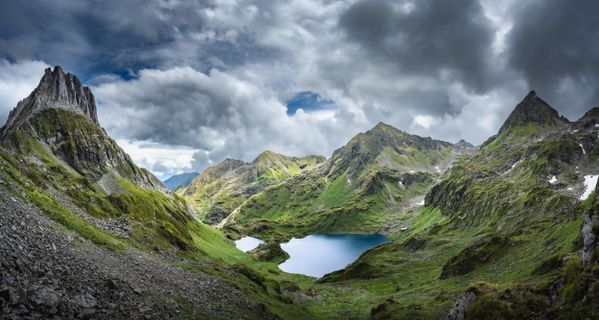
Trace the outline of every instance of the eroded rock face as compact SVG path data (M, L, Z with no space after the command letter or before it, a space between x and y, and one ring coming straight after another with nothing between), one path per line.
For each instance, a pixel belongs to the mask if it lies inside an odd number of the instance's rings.
M476 294L473 292L468 292L457 300L453 307L450 310L447 316L446 320L464 320L465 315L465 311L468 307L476 298Z
M11 111L9 118L2 132L2 136L7 135L29 119L41 111L52 108L61 108L84 115L97 126L100 127L97 116L97 112L94 97L91 91L88 87L83 87L77 77L69 73L65 74L60 66L56 66L54 70L46 69L43 77L35 90L25 99L19 102L14 110Z
M592 216L588 214L585 214L584 219L584 224L582 229L583 241L583 245L582 258L584 266L589 266L592 262L593 256L593 252L597 245L597 234L594 233L593 228L595 225L599 224L599 218L595 215Z

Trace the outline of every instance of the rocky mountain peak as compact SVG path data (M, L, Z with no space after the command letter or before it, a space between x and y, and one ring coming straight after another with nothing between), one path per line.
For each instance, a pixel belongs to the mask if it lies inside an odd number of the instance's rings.
M57 108L64 109L84 115L97 126L99 126L94 96L88 87L83 87L80 81L75 75L68 73L65 74L60 66L56 66L53 70L50 67L45 70L44 74L35 90L26 98L18 103L15 109L12 110L3 131L3 137L10 131L17 128L33 116L43 110Z
M549 126L553 126L561 124L565 124L569 122L566 118L560 116L558 112L546 102L537 96L536 92L534 90L529 92L527 96L519 103L500 129L500 132L508 131L514 128L531 123Z
M597 126L595 125L599 125L599 107L595 107L585 113L583 117L582 117L575 123L576 127L584 127L582 128Z
M404 132L394 127L383 122L380 122L370 130L365 133L378 133L387 134L385 133L399 134L404 133Z
M469 149L474 148L474 147L475 146L468 142L463 139L461 139L461 140L454 144L454 147L461 150Z

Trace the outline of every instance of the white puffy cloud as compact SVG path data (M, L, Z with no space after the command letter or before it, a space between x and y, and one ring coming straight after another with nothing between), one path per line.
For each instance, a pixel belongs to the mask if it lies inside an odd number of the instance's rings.
M186 67L163 70L141 70L138 79L105 83L93 88L99 103L100 121L110 134L119 138L137 141L153 141L163 144L197 149L193 164L194 169L201 170L228 157L250 161L266 148L293 155L303 155L311 153L330 154L333 148L339 146L354 133L347 127L348 123L340 120L339 114L331 110L309 113L300 111L292 117L287 116L285 105L279 101L273 91L262 88L215 69L208 75Z
M193 157L197 150L188 147L176 146L171 146L149 142L135 141L120 139L116 143L127 152L135 163L153 172L158 178L163 179L167 178L175 174L179 174L192 171L192 163Z

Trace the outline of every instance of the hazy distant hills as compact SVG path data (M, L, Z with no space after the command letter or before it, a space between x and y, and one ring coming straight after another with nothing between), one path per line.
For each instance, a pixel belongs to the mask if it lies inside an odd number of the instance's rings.
M177 174L172 176L164 181L164 185L170 190L174 191L178 189L178 188L182 188L186 187L190 184L193 179L199 175L199 173L195 172L191 172L189 173Z

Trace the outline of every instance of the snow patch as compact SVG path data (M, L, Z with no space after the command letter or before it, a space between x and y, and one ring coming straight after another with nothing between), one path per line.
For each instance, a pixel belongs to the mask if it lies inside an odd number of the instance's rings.
M417 204L417 205L422 206L425 204L425 200L423 199L422 201Z
M523 160L521 160L523 159L519 160L511 166L511 168L504 173L503 173L504 175L510 173L516 166L520 164Z
M586 153L586 152L582 144L579 143L580 148L581 147L583 154L584 156Z
M437 166L435 166L435 170L439 173L441 172L441 169Z
M556 184L558 180L557 180L556 176L554 176L549 180L548 181L549 183L553 185L554 184Z
M586 175L588 176L584 176L584 183L585 189L584 193L580 196L580 200L586 200L591 194L594 191L597 184L598 178L599 180L599 175Z

